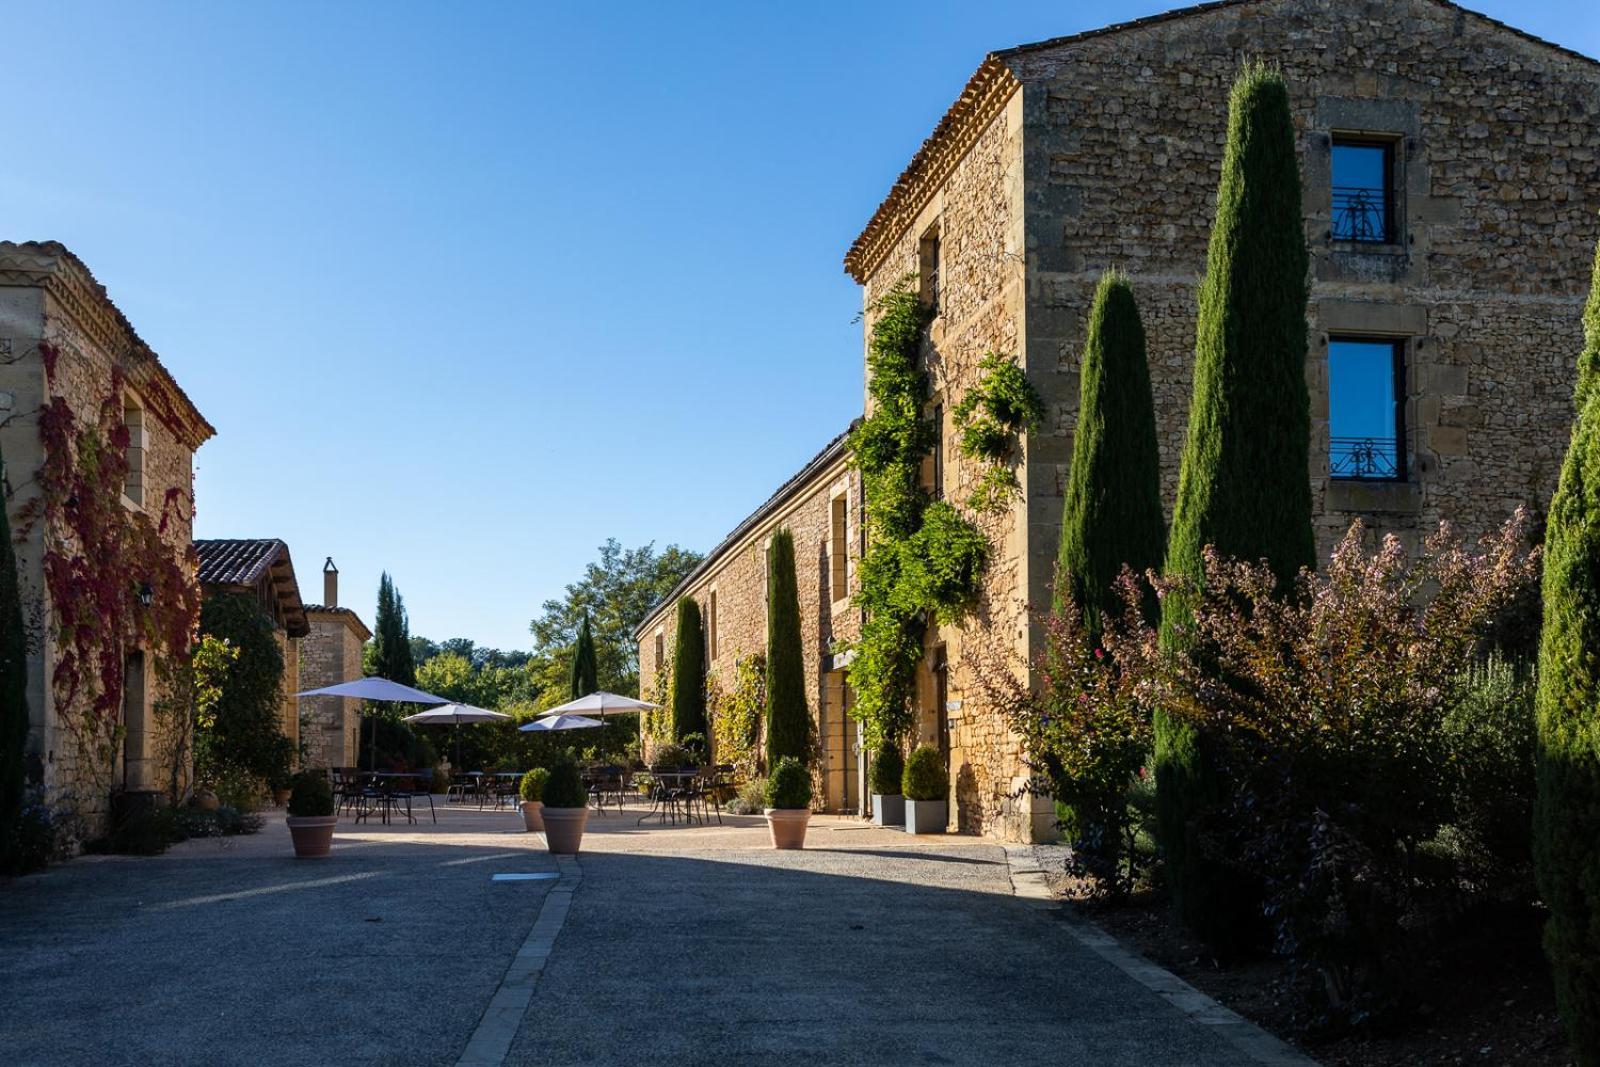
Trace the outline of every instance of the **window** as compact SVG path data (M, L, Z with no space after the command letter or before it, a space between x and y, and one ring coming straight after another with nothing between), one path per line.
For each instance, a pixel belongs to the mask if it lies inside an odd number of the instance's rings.
M1404 457L1404 341L1392 339L1334 337L1329 340L1328 371L1329 393L1330 471L1333 478L1399 480L1406 476Z
M841 495L831 498L831 511L829 555L830 571L830 596L834 602L844 600L848 596L847 499Z
M716 660L718 653L718 604L717 591L713 587L708 594L707 617L707 650L708 662Z
M658 672L665 666L665 651L664 630L658 629L655 635L655 667Z
M932 412L933 436L931 456L932 460L932 478L931 493L934 500L942 500L944 485L944 415L942 405L935 405Z
M919 293L922 303L932 313L937 314L940 305L941 263L940 236L939 226L935 224L922 237L919 244Z
M123 418L129 439L126 451L127 468L123 493L128 500L137 505L142 505L144 501L144 481L146 444L144 428L143 409L131 399L125 399Z
M1332 236L1335 240L1368 243L1393 243L1398 240L1395 222L1395 143L1391 140L1349 138L1336 135L1332 143Z

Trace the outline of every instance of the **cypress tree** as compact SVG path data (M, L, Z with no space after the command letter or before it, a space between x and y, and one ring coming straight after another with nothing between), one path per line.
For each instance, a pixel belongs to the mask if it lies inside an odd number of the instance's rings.
M1228 557L1266 561L1285 585L1302 569L1316 563L1309 479L1309 401L1305 378L1307 267L1295 133L1286 83L1278 73L1252 64L1242 71L1231 92L1228 134L1205 275L1199 291L1193 395L1166 562L1168 574L1201 577L1203 548L1209 544ZM1226 792L1205 739L1189 724L1158 710L1154 721L1158 827L1175 905L1186 922L1214 942L1225 943L1242 935L1254 896L1221 862L1195 844L1195 820L1222 800ZM1169 649L1180 645L1193 602L1171 594L1163 600L1162 636Z
M1595 652L1600 646L1600 399L1593 393L1595 362L1600 359L1600 264L1597 260L1591 297L1584 317L1587 342L1579 368L1578 396L1584 398L1549 514L1544 544L1543 617L1537 695L1537 798L1535 812L1535 857L1541 895L1550 912L1544 945L1553 968L1558 1004L1579 1063L1589 1067L1600 1064L1600 849L1600 756L1595 739L1600 736L1600 671Z
M409 686L416 686L415 666L410 643L409 627L403 600L390 576L385 572L381 575L374 631L374 675Z
M793 536L785 527L775 532L768 553L767 709L767 764L770 771L784 755L794 757L808 767L811 763L811 718L805 695L803 654Z
M693 598L685 596L678 601L676 639L673 665L672 718L674 739L681 741L685 735L697 733L709 739L707 720L705 672L705 638L699 606Z
M1578 361L1578 380L1575 392L1575 410L1581 413L1596 380L1600 380L1600 243L1597 243L1595 262L1592 274L1591 288L1582 319L1585 342Z
M29 726L26 698L26 638L14 549L3 493L0 493L0 873L15 870L20 860L16 853L18 823L20 819L25 782L25 755Z
M589 618L586 613L581 622L574 649L569 684L570 691L569 699L575 700L598 691L597 670L597 660Z
M1143 325L1128 278L1115 270L1101 277L1094 297L1080 370L1080 402L1066 497L1058 561L1058 606L1068 593L1083 615L1090 636L1098 635L1103 614L1121 610L1113 585L1124 564L1141 573L1162 563L1167 532L1160 497L1159 452Z

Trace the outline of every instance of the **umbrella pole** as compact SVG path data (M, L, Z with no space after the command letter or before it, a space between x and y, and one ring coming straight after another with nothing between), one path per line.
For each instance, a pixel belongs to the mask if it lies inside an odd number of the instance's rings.
M370 721L369 724L370 733L369 738L369 772L376 773L376 719L369 716Z

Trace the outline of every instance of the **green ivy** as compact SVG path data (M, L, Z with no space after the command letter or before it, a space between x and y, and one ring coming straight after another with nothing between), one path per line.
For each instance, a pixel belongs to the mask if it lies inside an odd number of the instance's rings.
M1021 490L1011 463L1018 436L1036 428L1045 413L1042 399L1017 362L1004 354L989 352L979 362L979 381L952 410L953 421L960 431L959 446L964 457L986 466L966 503L975 511L986 513L1001 511Z
M921 469L935 442L934 428L924 414L929 393L927 377L918 360L928 316L909 277L903 279L870 308L877 316L871 329L867 354L869 413L851 434L852 463L861 472L865 493L868 542L858 569L856 603L867 614L848 673L858 698L854 713L864 723L867 746L876 749L898 744L912 723L911 699L928 614L947 624L964 616L977 597L981 576L989 557L989 545L983 533L948 503L930 503L920 481Z

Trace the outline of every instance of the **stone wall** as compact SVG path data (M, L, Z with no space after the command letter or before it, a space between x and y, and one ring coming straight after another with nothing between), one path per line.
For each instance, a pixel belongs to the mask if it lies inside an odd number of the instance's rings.
M827 679L832 643L854 639L859 634L859 614L845 600L833 601L830 586L832 502L841 498L845 501L847 580L853 583L860 539L859 476L846 469L842 454L814 469L802 483L789 487L792 494L758 512L733 541L718 548L684 587L657 607L638 630L642 698L654 699L659 666L658 644L670 661L675 640L677 598L683 595L695 597L707 626L708 676L717 678L724 691L732 691L736 663L745 656L765 653L767 632L766 547L778 527L788 527L794 538L808 702L821 739L834 742L827 749L828 760L818 773L819 804L830 810L856 807L860 793L848 800L846 784L856 780L855 725L841 705L837 686L830 701ZM715 635L710 634L712 592L716 592Z
M298 641L298 691L319 688L359 678L362 674L362 646L369 633L359 618L348 609L306 605L310 633ZM303 697L298 700L299 738L306 752L301 764L306 767L345 767L358 765L361 700L335 697Z

